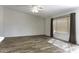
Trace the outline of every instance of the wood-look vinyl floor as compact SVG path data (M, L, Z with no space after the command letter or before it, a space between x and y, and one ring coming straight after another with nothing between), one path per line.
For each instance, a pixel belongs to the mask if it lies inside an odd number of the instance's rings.
M48 40L50 40L50 37L44 36L25 36L23 37L9 37L5 38L3 42L0 43L0 53L61 53L65 51L49 43L48 44Z

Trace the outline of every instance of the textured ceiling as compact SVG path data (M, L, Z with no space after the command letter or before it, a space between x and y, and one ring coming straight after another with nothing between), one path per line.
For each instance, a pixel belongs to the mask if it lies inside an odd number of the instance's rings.
M32 10L31 12L33 5L6 5L8 6L3 6L5 7L13 9L18 11L22 11L21 12L33 15L40 16L45 18L48 17L62 13L68 12L73 10L77 8L79 7L72 7L66 6L62 6L50 5L41 5L43 9L43 10L36 14L37 13L32 13Z

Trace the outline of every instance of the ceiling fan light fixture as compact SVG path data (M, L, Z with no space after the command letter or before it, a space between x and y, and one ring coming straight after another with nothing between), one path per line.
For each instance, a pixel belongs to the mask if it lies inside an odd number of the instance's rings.
M34 13L38 13L41 9L42 10L44 9L40 6L34 6L32 9L33 14Z
M39 11L37 7L33 7L32 12L34 13L38 13Z

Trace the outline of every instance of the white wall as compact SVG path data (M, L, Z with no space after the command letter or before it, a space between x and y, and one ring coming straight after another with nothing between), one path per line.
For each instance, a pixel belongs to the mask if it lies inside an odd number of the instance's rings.
M76 13L76 36L77 44L79 44L79 10L77 10Z
M0 5L0 37L4 36L3 35L3 9Z
M26 14L13 10L6 8L4 8L4 36L6 37L10 36L8 37L13 36L23 36L36 35L44 35L45 33L44 29L45 25L45 20L42 18L30 15Z
M46 18L48 19L45 19L45 35L50 36L50 18Z

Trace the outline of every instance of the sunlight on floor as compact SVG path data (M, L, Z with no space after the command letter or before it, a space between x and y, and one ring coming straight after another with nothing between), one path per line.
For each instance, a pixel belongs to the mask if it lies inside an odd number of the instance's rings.
M78 53L79 51L79 46L77 45L76 45L69 43L64 42L59 40L53 39L49 40L48 42L62 49L66 52L74 53Z
M5 37L0 37L0 42L2 42L3 41Z

